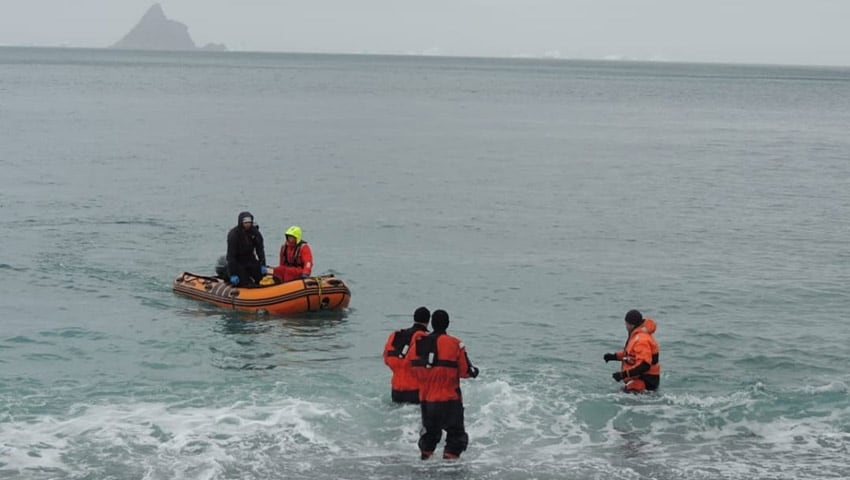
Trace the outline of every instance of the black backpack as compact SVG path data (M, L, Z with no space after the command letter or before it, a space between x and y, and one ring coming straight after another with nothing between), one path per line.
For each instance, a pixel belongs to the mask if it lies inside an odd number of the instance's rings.
M413 334L417 329L411 327L411 328L397 330L395 333L392 344L393 349L386 354L389 356L396 356L399 358L405 358L408 352Z

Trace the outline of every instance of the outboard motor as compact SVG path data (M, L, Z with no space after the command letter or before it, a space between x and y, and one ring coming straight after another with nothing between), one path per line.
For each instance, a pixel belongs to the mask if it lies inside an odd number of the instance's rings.
M218 258L215 270L217 277L223 280L229 279L229 275L227 270L227 261L226 256L223 255Z

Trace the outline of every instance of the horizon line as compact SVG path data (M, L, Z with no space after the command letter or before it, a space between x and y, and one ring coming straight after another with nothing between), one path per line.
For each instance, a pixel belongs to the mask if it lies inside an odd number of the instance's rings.
M205 50L203 46L188 50L146 49L124 49L120 48L64 45L48 45L0 44L0 48L18 49L71 50L95 50L158 53L196 53L209 55L246 54L291 55L363 56L468 59L513 60L541 60L557 62L578 61L609 63L638 63L749 66L848 69L850 64L796 63L786 63L739 61L674 60L662 58L652 58L644 59L613 55L601 57L570 57L547 54L481 55L445 54L430 52L380 52L312 51L261 50L241 49L231 49L225 45L226 50Z

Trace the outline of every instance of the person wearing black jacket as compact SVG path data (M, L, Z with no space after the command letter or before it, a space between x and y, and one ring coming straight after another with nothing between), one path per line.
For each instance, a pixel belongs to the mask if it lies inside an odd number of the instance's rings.
M238 224L229 231L227 237L227 253L226 258L230 284L236 286L250 286L258 284L267 272L263 236L259 231L259 227L253 223L253 215L246 210L238 214Z

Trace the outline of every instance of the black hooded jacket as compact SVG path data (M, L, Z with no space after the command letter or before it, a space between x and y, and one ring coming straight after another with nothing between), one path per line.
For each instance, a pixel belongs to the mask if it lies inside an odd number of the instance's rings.
M266 265L266 261L264 249L264 240L257 225L253 225L247 232L242 226L242 219L246 217L253 217L250 212L240 212L238 219L238 224L229 231L227 238L227 264L231 272L235 271L233 264L253 264L258 261L260 265Z

